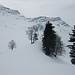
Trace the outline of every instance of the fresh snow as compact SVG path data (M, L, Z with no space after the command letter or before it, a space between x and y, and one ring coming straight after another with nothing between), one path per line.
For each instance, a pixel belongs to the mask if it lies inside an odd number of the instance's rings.
M41 50L41 42L37 42L33 45L29 44L30 45L26 45L23 47L18 48L13 51L8 51L0 55L0 75L74 75L75 71L75 66L72 65L66 62L61 59L57 58L51 58L45 55L44 54Z
M39 33L39 40L35 42L35 43L31 45L27 35L26 36L26 31L29 26L34 26L32 25L40 24L44 25L48 20L51 20L51 18L43 17L39 17L33 20L34 19L29 18L25 18L23 15L19 14L14 15L9 13L2 13L1 11L0 16L0 75L75 75L75 66L71 64L69 54L70 49L66 47L69 43L68 42L69 38L69 34L71 31L71 27L69 26L65 26L64 22L59 18L54 19L51 21L55 27L55 31L60 35L65 47L64 48L66 51L66 53L62 55L64 56L59 57L59 56L56 58L52 58L45 55L42 51L42 43L41 41L42 31L37 32ZM12 40L14 40L16 43L16 47L13 51L8 48L8 43ZM42 21L45 19L45 22ZM40 21L39 19L41 19L41 23ZM58 21L53 21L56 20Z

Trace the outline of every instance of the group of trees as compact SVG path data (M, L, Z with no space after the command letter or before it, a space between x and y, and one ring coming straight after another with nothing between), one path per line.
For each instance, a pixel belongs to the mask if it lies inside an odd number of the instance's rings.
M49 56L53 56L57 57L57 55L61 55L65 52L62 41L61 42L61 37L57 34L56 33L53 29L55 27L51 25L53 24L48 22L50 21L48 21L46 24L46 25L43 36L42 40L43 46L42 48L44 53ZM28 36L29 40L30 39L32 45L37 39L38 41L38 33L37 35L38 28L35 26L31 27L28 27L28 30L26 32Z
M57 55L61 55L60 56L64 53L65 53L63 42L62 43L61 38L54 30L55 27L51 25L53 24L48 21L46 24L46 25L43 36L42 41L42 47L43 51L47 56L51 56L52 58L52 56L57 57ZM34 25L33 27L28 27L28 30L26 32L28 36L29 40L30 39L32 45L37 39L38 41L38 36L37 31L38 33L38 27ZM70 41L69 39L69 42L73 42L73 45L71 45L70 57L73 58L71 60L72 64L75 64L75 25L74 27L73 34L69 34L71 35ZM15 45L12 40L9 44L9 46L13 51L13 49L15 46L13 45ZM13 43L13 44L12 45L12 43ZM11 44L11 45L10 46L10 44Z
M47 22L46 25L44 32L42 41L43 43L43 50L46 55L51 56L55 56L56 57L58 55L62 55L65 51L63 45L64 47L62 40L61 42L61 37L57 34L56 33L53 29L54 29L54 26L52 26L52 23ZM68 34L70 35L70 39L69 42L73 42L73 45L68 45L72 47L69 48L71 48L70 55L71 59L71 63L75 65L75 26L74 24L74 29L72 30L72 34Z
M46 25L43 36L42 41L42 48L44 53L48 56L53 57L57 57L57 55L61 55L60 56L65 52L63 42L62 43L61 38L54 30L54 26L51 25L53 24L48 21L46 24ZM70 46L71 50L70 52L71 62L73 64L75 64L75 26L74 24L74 29L72 30L72 34L68 34L70 35L70 39L69 42L73 42L73 45L67 45ZM32 26L34 27L28 27L28 30L26 32L28 36L28 37L31 41L31 45L32 44L37 40L38 40L38 33L37 32L38 30L36 26ZM14 48L16 48L16 44L14 40L11 40L8 45L9 48L13 51Z
M43 48L42 46L43 50L43 51L46 55L51 56L55 56L56 57L58 55L62 55L63 51L64 53L65 51L63 47L63 44L60 37L58 36L54 30L53 31L54 26L52 26L52 23L49 23L49 20L46 24L46 26L44 32L42 41L43 43Z

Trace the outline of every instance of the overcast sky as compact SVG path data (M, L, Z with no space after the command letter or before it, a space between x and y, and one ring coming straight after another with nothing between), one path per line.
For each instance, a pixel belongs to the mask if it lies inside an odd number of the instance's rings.
M54 17L59 16L60 17L68 23L70 24L74 24L75 22L74 23L75 19L75 0L0 0L0 4L10 8L19 10L21 13L22 14L26 16L27 17L32 17L43 16Z

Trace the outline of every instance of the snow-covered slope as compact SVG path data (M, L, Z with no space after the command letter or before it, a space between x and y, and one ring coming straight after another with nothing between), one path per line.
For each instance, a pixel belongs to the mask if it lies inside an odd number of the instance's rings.
M73 66L67 63L61 59L57 58L52 58L45 56L43 52L41 50L41 43L39 42L37 42L33 45L27 45L23 47L15 49L14 51L9 51L5 53L0 55L0 75L74 75L75 73L75 66Z
M73 66L70 62L69 53L68 55L69 51L65 46L66 52L67 53L63 56L59 58L52 58L48 57L43 53L41 47L42 49L42 44L40 40L40 38L35 44L31 45L30 42L31 41L27 38L26 31L29 28L27 27L37 26L38 28L39 37L41 38L46 22L49 21L55 26L55 31L61 36L62 40L66 47L67 43L68 45L69 34L71 31L71 27L59 17L52 18L43 16L35 18L27 18L20 14L18 11L7 8L1 5L0 6L0 75L74 75L75 73L75 66ZM14 50L14 51L9 50L8 45L8 44L11 40L15 40L16 42L16 46L17 46ZM13 14L14 13L16 14Z

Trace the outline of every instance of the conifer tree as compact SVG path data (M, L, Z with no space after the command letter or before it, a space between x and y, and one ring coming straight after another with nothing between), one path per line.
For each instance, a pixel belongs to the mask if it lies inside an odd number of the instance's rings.
M70 38L69 42L73 42L73 44L70 52L71 62L73 64L75 64L75 26L74 24L74 29L71 31L74 33L70 34Z
M53 31L54 26L52 26L52 23L49 23L49 20L46 24L45 31L44 29L43 41L42 39L43 45L43 51L44 51L46 55L50 56L54 56L55 49L56 41L56 35L54 29Z
M56 58L58 56L56 55L63 56L61 55L65 53L65 51L64 46L62 40L61 42L61 38L57 33L56 36L56 40L55 53Z

